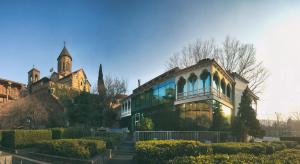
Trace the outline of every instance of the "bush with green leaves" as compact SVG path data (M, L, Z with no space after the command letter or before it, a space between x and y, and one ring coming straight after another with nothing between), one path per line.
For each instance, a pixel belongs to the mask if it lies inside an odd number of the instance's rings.
M102 140L106 142L106 148L111 149L115 148L113 147L119 144L121 140L121 136L119 135L112 135L110 136L94 137L85 137L82 139L98 140Z
M267 146L263 144L245 143L214 143L216 144L211 144L213 151L214 154L231 154L244 153L248 153L256 155L261 154L266 154L266 148Z
M172 140L154 140L150 141L141 141L137 142L135 147L136 149L136 153L135 160L139 163L163 163L168 160L175 158L177 156L186 156L193 155L208 154L212 152L211 148L204 144L197 141Z
M280 140L283 141L295 141L299 143L300 145L300 137L280 137Z
M59 139L74 138L78 138L87 137L91 136L91 131L87 129L79 128L53 128L51 129L52 133L52 138L55 139Z
M37 145L39 153L43 153L52 155L56 155L66 157L70 157L84 159L89 159L104 152L106 150L106 146L104 141L98 140L77 139L76 139L58 139L60 140L44 141L43 141L38 144Z
M153 130L154 126L154 124L151 118L148 118L147 117L143 118L140 122L139 127L138 125L138 130L143 131L149 131Z
M282 144L284 145L288 148L294 148L299 144L295 141L275 141L271 143Z
M216 164L226 164L230 163L243 164L271 164L278 163L294 164L299 163L300 159L300 150L292 149L287 149L285 150L276 152L276 153L268 155L262 154L264 155L257 155L241 153L237 154L230 155L226 154L203 155L197 156L191 156L177 157L174 159L169 161L168 163L171 164L199 164L203 163Z
M53 139L52 138L52 134L50 130L9 130L5 131L2 131L2 136L1 145L5 147L13 149L17 148L21 148L33 146L36 143L40 141L49 140Z
M174 157L181 156L195 156L213 154L231 154L246 153L254 155L267 154L271 154L277 151L283 150L287 148L282 142L274 143L244 143L234 142L206 144L196 141L174 140L152 140L150 141L140 141L136 143L136 154L135 159L140 163L164 163L169 160L173 159Z

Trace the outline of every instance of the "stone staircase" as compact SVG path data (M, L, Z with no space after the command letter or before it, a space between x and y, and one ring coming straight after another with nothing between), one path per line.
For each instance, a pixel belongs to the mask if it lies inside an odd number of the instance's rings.
M135 154L134 147L134 143L131 138L130 139L129 137L124 140L118 145L117 149L112 151L112 157L109 161L108 164L134 164L133 157Z

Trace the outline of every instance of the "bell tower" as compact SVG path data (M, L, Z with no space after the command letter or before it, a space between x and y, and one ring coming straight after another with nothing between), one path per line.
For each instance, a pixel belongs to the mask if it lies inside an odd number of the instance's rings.
M66 46L64 41L64 46L58 58L57 59L58 63L57 68L58 66L58 72L59 76L63 77L66 76L72 72L72 58L66 47Z
M40 79L40 71L37 69L33 67L28 73L28 86L29 86L36 82Z

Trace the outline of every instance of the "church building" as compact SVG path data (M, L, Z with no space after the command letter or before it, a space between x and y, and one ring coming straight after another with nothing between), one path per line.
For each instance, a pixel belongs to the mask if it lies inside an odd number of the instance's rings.
M38 91L42 89L50 89L55 85L61 88L64 88L73 90L81 92L90 92L91 85L83 69L82 68L72 72L72 63L73 59L71 55L68 51L66 47L65 45L57 59L57 72L53 71L50 77L44 77L40 79L40 72L39 70L35 68L31 69L28 73L28 88L30 93L32 93Z

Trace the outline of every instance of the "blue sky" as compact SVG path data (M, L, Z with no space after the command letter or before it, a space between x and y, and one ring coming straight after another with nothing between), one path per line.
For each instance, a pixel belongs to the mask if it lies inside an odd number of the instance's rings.
M103 64L104 74L122 77L128 81L129 93L137 86L137 79L141 79L142 83L164 72L166 61L172 54L178 51L183 47L199 38L204 39L214 38L219 44L228 35L247 43L253 43L257 48L257 55L259 60L263 60L272 75L266 82L265 92L261 97L259 108L259 117L266 118L273 116L275 112L289 112L300 111L299 95L300 90L289 85L287 81L300 80L298 71L299 52L296 43L299 43L300 30L300 3L296 1L228 1L160 0L110 0L105 1L79 0L14 0L4 1L0 0L0 77L20 82L27 83L27 72L33 65L41 71L42 76L48 76L51 67L56 68L56 60L63 46L63 41L67 41L67 47L73 58L73 69L84 68L91 83L96 84L99 63ZM287 97L283 100L281 95L286 93ZM274 89L279 93L274 95Z

